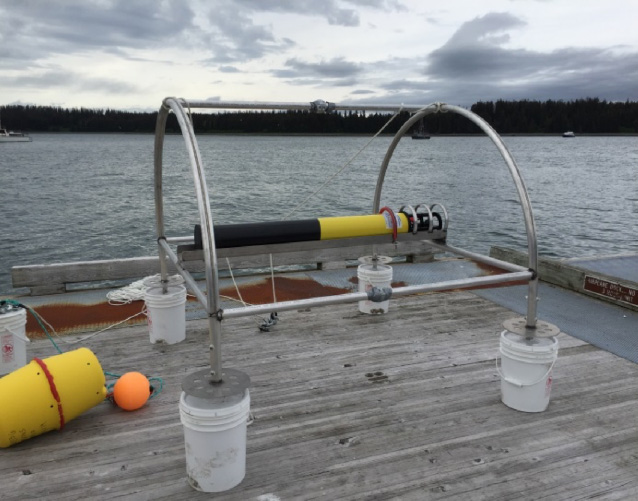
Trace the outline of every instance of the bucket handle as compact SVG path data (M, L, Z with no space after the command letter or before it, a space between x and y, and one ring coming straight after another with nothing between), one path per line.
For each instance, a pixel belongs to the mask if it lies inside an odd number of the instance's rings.
M4 329L8 331L14 336L28 343L30 343L31 342L29 338L25 336L18 332L16 332L9 327L5 325Z
M541 382L547 378L550 375L558 357L555 357L546 373L540 378L536 381L532 383L523 383L517 380L507 377L501 372L498 361L499 361L498 355L495 359L496 368L497 372L501 377L505 381L521 388L528 386L533 386Z

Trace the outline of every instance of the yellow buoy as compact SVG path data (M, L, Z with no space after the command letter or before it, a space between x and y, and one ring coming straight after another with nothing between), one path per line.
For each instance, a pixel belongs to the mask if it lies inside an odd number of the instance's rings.
M87 347L74 350L41 360L34 358L30 363L0 379L0 447L4 448L49 431L63 428L66 423L103 401L106 397L105 377L100 364L95 355Z

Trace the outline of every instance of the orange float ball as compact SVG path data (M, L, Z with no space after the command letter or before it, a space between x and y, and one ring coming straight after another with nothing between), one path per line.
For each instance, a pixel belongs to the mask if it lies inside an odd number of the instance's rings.
M116 382L113 388L113 401L122 409L129 411L137 410L143 406L149 398L151 393L150 384L146 376L138 372L129 372L122 375Z

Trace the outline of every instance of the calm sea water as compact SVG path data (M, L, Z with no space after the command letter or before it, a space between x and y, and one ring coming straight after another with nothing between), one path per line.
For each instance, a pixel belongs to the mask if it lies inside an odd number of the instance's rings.
M0 295L15 292L11 287L10 267L20 265L156 255L153 191L153 135L34 134L32 144L0 144L0 194L1 234ZM370 140L364 137L202 136L198 138L205 166L214 219L220 224L327 216L367 214L371 211L377 173L391 138L376 138L340 175L304 204L305 200ZM554 258L638 252L638 137L505 137L505 141L521 171L532 200L541 255ZM381 203L397 209L403 204L444 203L450 215L448 243L486 254L492 244L526 250L526 239L520 205L509 172L493 144L485 137L435 137L427 141L402 140L393 157L384 186ZM189 235L198 218L190 168L181 136L167 137L165 151L165 204L168 235Z

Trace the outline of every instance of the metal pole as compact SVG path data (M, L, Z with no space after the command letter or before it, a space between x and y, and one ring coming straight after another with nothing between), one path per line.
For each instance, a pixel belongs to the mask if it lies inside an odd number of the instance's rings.
M192 124L182 105L182 100L170 97L164 100L162 109L166 107L173 111L180 126L191 164L200 218L205 266L205 276L207 288L207 313L209 317L209 351L211 368L210 372L212 382L220 382L222 378L221 325L221 320L218 315L219 303L217 262L213 229L213 224L206 182L201 157Z
M166 239L159 239L160 246L165 252L168 258L169 258L180 273L189 287L191 291L197 298L200 303L206 308L208 299L201 291L192 276L181 264L177 256L169 246Z
M222 315L224 319L235 318L252 315L261 315L272 312L288 311L316 306L326 306L359 301L369 299L368 292L354 292L333 296L326 296L314 298L240 307L223 310ZM521 271L505 274L453 280L434 283L400 287L392 290L392 297L398 297L420 293L461 289L524 280L528 280L533 274L529 271Z
M154 150L154 190L156 225L156 232L160 265L161 281L163 293L167 293L168 289L168 270L166 260L166 255L160 243L161 239L164 238L164 216L163 209L162 176L163 149L166 123L169 111L170 110L162 104L159 111L156 123Z
M373 204L373 214L379 211L381 193L386 172L392 156L400 140L414 124L429 114L451 112L461 115L473 122L486 133L498 149L506 163L516 188L523 212L528 244L529 268L533 274L529 284L527 302L527 314L526 321L529 332L533 333L537 319L537 291L538 287L537 266L537 244L535 226L529 196L519 170L511 154L496 131L479 116L463 108L442 103L433 103L416 112L411 118L407 120L395 135L385 155L378 177Z
M229 110L233 109L252 110L280 110L284 111L291 110L304 110L311 111L312 107L311 103L290 103L282 102L278 103L240 102L224 102L192 101L188 100L188 106L192 109L224 109ZM416 112L424 107L421 105L408 106L398 105L368 105L364 104L358 105L344 105L331 103L331 110L338 111L376 111L390 113L395 113L399 111L412 112Z

